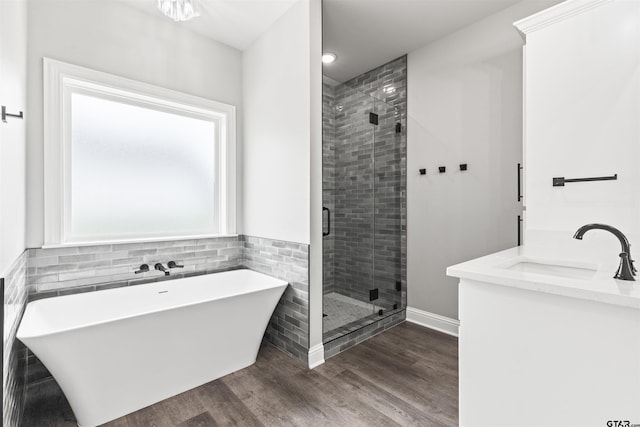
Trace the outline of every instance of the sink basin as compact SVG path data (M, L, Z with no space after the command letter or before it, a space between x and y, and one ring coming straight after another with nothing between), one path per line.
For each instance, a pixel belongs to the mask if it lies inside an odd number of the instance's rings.
M597 271L596 266L571 264L561 262L526 259L520 259L501 267L509 270L514 271L566 278L575 279L588 280L594 277Z

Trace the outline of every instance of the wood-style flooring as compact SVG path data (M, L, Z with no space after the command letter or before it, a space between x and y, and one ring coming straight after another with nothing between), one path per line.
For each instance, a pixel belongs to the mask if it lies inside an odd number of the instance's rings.
M458 426L458 380L457 339L446 335L405 322L326 361L323 365L312 371L270 345L262 346L256 363L252 366L108 423L107 427L204 427L224 425L245 426ZM72 411L54 381L47 381L29 395L22 425L43 427L50 426L71 427L76 425Z

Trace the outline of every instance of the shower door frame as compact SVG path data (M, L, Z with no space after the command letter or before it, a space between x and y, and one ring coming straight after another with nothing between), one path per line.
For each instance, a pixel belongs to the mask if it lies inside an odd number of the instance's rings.
M406 173L402 174L401 171L406 170L406 133L400 133L400 142L404 148L404 158L401 153L396 173L400 174L400 185L402 189L401 202L397 208L400 219L397 236L398 240L397 278L394 282L393 287L398 293L394 304L382 307L374 301L366 301L371 303L371 314L347 325L343 333L335 334L327 334L324 330L324 319L323 323L323 343L331 341L405 309L406 309L406 204L405 196L406 192ZM376 261L376 239L377 235L376 224L377 219L376 206L376 185L377 181L376 158L377 132L380 121L374 124L369 113L378 114L377 105L389 106L387 110L394 112L393 125L397 131L396 123L400 123L400 129L406 129L406 119L404 112L398 114L399 109L373 96L351 89L355 92L371 100L371 108L367 108L363 117L366 121L368 115L371 132L370 142L371 192L371 235L369 269L371 279L369 287L369 292L377 288ZM338 230L337 217L332 214L331 221L331 232L334 233ZM324 166L325 158L324 152L325 138L323 133L323 195L326 190L324 176L326 170ZM336 171L334 185L335 195L338 188L338 174ZM338 105L332 104L330 110L335 116ZM333 214L338 211L338 202L337 197L333 205L334 210ZM333 141L336 154L338 141L336 137ZM383 117L383 123L388 124L388 117ZM337 167L337 158L333 166L335 171ZM323 264L323 275L327 266ZM323 258L326 253L323 246ZM337 280L335 273L332 280ZM334 260L335 258L335 242L334 244ZM401 290L397 290L399 282ZM334 122L334 131L337 126Z

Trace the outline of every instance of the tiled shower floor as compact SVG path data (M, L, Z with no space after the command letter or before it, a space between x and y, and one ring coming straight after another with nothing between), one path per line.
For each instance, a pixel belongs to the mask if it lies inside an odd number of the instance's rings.
M372 304L361 301L333 292L324 295L323 312L326 316L323 317L323 332L325 333L372 315L374 312L374 308Z

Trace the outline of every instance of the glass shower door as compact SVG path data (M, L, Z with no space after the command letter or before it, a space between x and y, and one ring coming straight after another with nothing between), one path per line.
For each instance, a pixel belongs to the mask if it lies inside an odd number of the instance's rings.
M359 322L375 313L375 308L370 299L374 276L373 272L374 188L374 170L372 162L374 154L374 125L371 120L374 104L373 98L356 90L343 87L329 104L332 121L324 120L323 139L323 202L325 209L325 235L323 241L324 263L324 322L325 342L333 337L340 336L360 327ZM331 232L327 232L330 214ZM325 118L329 115L325 108Z
M374 152L372 158L372 167L374 172L373 191L373 233L372 251L373 287L379 298L374 301L379 315L402 307L402 285L403 253L402 228L404 224L403 206L405 202L404 191L405 170L406 146L403 142L404 134L404 115L401 109L376 98L374 108L379 123L374 129Z
M323 120L323 205L325 209L323 246L324 302L324 343L374 322L397 309L401 309L405 300L404 271L404 250L405 202L404 191L406 178L405 114L392 102L384 102L384 94L378 93L367 94L342 85L337 88L325 88Z

